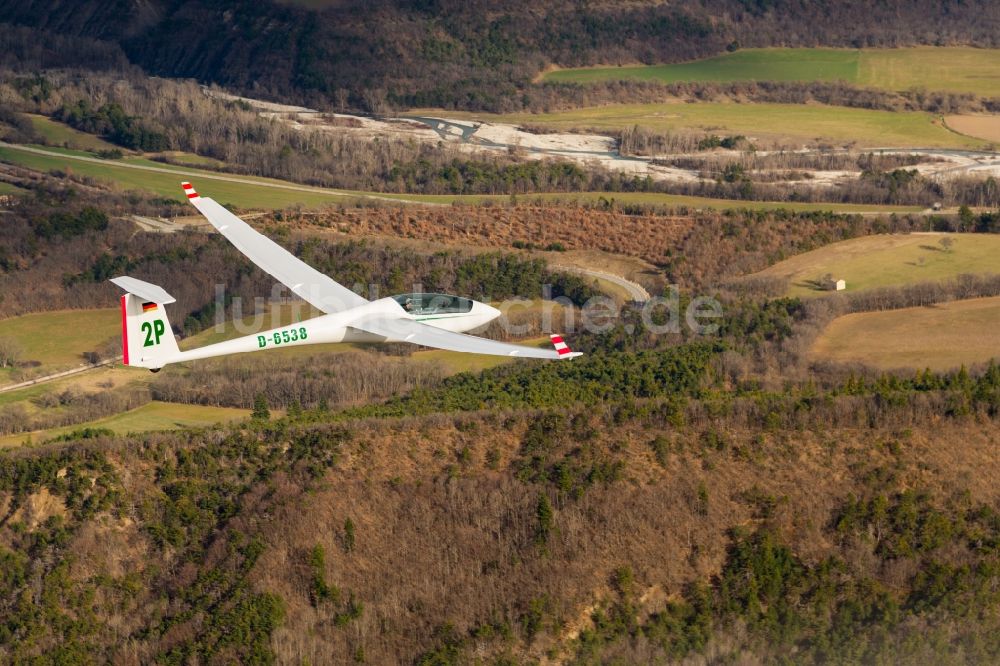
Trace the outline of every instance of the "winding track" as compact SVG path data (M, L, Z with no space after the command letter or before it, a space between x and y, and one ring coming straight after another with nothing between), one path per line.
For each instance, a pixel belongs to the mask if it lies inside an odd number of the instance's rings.
M650 299L651 295L644 287L621 276L605 272L577 267L567 266L556 264L550 264L549 268L561 271L582 274L598 279L605 280L623 288L629 295L630 300L640 303L644 303Z
M36 378L16 384L0 387L0 393L4 393L26 388L37 385L46 383L85 372L98 368L110 365L122 359L122 356L118 356L100 362L95 364L86 365L68 370Z

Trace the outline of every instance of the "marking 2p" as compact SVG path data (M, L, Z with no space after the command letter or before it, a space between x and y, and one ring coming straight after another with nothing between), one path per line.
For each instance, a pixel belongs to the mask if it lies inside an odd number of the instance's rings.
M148 347L159 345L162 337L165 332L165 326L163 320L155 320L152 322L146 321L141 324L140 330L145 333L145 340L143 346Z

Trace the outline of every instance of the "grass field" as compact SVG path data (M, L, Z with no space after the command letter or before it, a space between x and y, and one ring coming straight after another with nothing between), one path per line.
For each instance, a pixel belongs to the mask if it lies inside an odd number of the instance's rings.
M178 182L190 178L202 193L224 203L229 203L244 208L281 208L301 205L350 204L372 194L307 187L277 180L242 176L237 178L248 181L235 183L218 179L228 177L212 172L190 168L172 167L141 158L130 158L120 161L83 161L92 157L84 153L62 150L59 155L42 155L21 150L14 147L0 147L0 159L40 171L60 169L114 183L125 190L140 189L182 201L183 197ZM734 208L767 209L783 208L801 211L833 210L839 212L916 212L920 207L814 203L754 202L650 193L622 193L584 192L580 193L555 193L523 195L518 200L528 202L538 198L545 200L592 203L602 199L628 203L642 203L678 207L724 209ZM422 195L377 193L379 199L409 203L450 205L455 203L476 204L487 201L510 202L510 195ZM269 183L275 187L262 187L256 183ZM122 164L128 164L142 168L130 168Z
M249 415L250 410L159 402L155 401L133 410L95 421L44 431L5 436L0 436L0 447L5 447L21 445L29 438L34 444L67 433L86 428L106 428L120 434L205 426L242 419Z
M282 208L296 205L315 206L346 201L344 194L331 190L327 191L284 183L280 181L243 176L235 177L250 182L230 182L218 179L228 177L197 169L171 166L137 158L129 158L120 161L104 160L93 162L79 159L93 157L85 154L43 155L21 151L15 148L0 147L0 159L43 172L58 169L115 183L124 190L143 190L180 201L184 199L179 183L183 180L191 180L206 194L223 203L231 203L242 207L265 208ZM282 187L263 187L256 183L271 183ZM129 164L145 167L141 169L127 167Z
M826 294L809 283L829 273L836 279L846 279L847 291L857 291L874 287L893 286L946 279L962 274L1000 273L1000 236L984 234L966 234L921 233L917 234L868 236L832 244L778 263L757 274L789 279L789 296L812 296ZM947 251L939 242L947 236L955 244Z
M92 151L109 150L124 150L94 135L81 132L69 126L45 116L34 114L27 114L30 119L35 130L54 146L67 147L72 149Z
M128 385L143 385L148 383L153 376L148 370L128 367L115 363L54 380L29 386L18 390L0 393L0 406L21 403L30 414L47 408L31 403L33 399L44 394L58 394L68 390L76 392L89 393L108 388L116 388Z
M667 103L663 104L626 104L584 108L540 114L474 114L440 110L418 110L415 114L518 124L530 123L563 130L585 128L614 131L637 126L660 132L674 132L680 130L696 130L709 134L739 134L755 139L765 138L830 143L840 146L875 147L920 147L981 148L985 142L950 131L939 117L923 112L895 112L810 104Z
M812 358L842 362L855 362L882 368L904 368L945 370L987 361L1000 355L1000 297L951 302L931 307L912 308L883 312L851 314L834 320L815 343L811 352Z
M684 63L648 66L602 67L557 70L544 74L543 81L585 83L600 81L632 79L672 82L793 81L843 81L862 86L898 91L919 88L936 91L965 92L988 96L1000 96L1000 50L954 47L915 47L896 49L866 49L862 50L815 48L788 49L776 48L742 50L706 59Z
M38 313L0 320L0 337L13 338L23 351L23 360L38 361L42 363L42 370L54 372L66 367L80 365L85 362L81 355L85 352L94 350L109 339L120 335L121 322L118 308L94 310L73 310Z
M9 183L4 182L0 182L0 195L9 194L15 195L18 194L22 194L27 191L14 185Z
M172 160L184 166L203 167L214 169L220 169L226 166L224 162L208 157L184 151L167 151L155 155L157 156Z

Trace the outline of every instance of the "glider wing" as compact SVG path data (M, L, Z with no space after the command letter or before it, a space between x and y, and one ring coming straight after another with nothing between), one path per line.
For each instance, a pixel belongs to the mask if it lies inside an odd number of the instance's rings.
M390 318L383 315L369 315L351 323L350 327L394 341L401 341L433 348L462 352L523 358L566 359L581 356L580 352L572 352L559 336L551 336L556 349L543 349L511 344L449 331L407 319L399 318Z
M295 294L325 313L334 313L364 304L368 301L302 261L276 243L260 233L212 199L199 196L190 183L184 182L182 186L189 200L209 221L219 231L241 252L260 268L288 287Z

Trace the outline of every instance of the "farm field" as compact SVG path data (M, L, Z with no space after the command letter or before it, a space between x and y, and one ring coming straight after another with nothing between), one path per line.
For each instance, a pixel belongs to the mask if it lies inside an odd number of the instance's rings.
M273 179L227 175L205 170L172 166L137 157L114 161L107 160L89 161L93 156L85 153L41 147L60 155L44 155L24 151L14 147L0 146L0 159L42 172L57 169L89 176L115 184L125 190L140 189L180 201L184 200L179 184L184 179L191 179L201 192L223 203L245 208L261 208L280 209L299 205L314 207L332 204L352 205L360 199L373 198L389 202L448 205L457 203L473 205L489 201L510 202L510 195L442 195L367 193L310 187ZM522 195L516 198L524 203L536 200L587 203L595 203L599 200L692 208L769 210L779 208L800 211L873 212L915 212L921 208L912 206L887 206L829 203L745 201L642 192L628 193L583 192L579 193L551 193ZM244 182L226 181L230 176ZM141 168L131 168L122 164L132 165Z
M737 134L759 139L831 143L841 146L867 147L982 148L985 142L952 132L934 115L924 112L897 112L830 106L817 104L725 103L707 103L625 104L583 108L539 114L522 113L502 114L465 113L435 109L414 110L414 114L502 123L542 125L561 130L586 128L601 131L615 131L636 126L660 132L695 130L716 134Z
M1000 237L984 234L915 233L911 234L867 236L832 244L778 263L757 274L763 276L781 277L789 280L788 296L815 296L829 293L817 289L812 282L829 273L836 279L846 279L847 291L858 291L874 287L893 286L952 278L961 274L1000 273ZM946 237L954 243L948 250L939 242Z
M1000 115L986 115L971 114L967 115L954 115L945 117L945 123L952 129L963 134L993 142L1000 142Z
M109 417L85 423L43 431L4 436L0 436L0 448L20 445L29 439L35 443L61 435L86 428L106 428L117 434L198 427L234 421L250 416L249 410L231 408L169 403L154 401L135 409Z
M919 88L928 90L970 93L986 96L1000 95L1000 50L959 47L914 47L895 49L766 48L742 50L696 61L664 65L578 68L555 70L542 75L542 80L549 82L589 83L598 81L632 79L672 82L795 81L842 81L861 86L897 91Z
M117 308L94 310L70 310L36 313L0 320L0 337L14 339L23 351L23 360L41 362L39 371L44 374L84 364L83 353L97 349L110 339L120 335L120 314ZM1 374L0 379L7 379Z
M1000 355L1000 297L950 302L933 306L878 312L851 314L835 319L821 335L810 352L813 358L848 363L860 363L884 369L903 368L945 370L987 361Z

